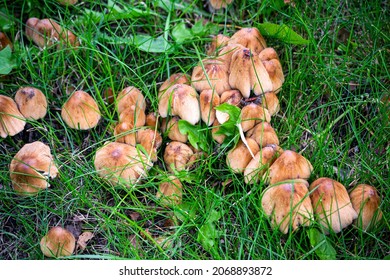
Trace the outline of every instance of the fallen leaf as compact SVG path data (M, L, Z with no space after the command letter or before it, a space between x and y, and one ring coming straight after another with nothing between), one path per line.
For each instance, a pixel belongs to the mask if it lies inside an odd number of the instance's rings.
M89 240L93 238L94 236L92 232L86 231L87 232L83 232L79 237L77 243L78 246L77 247L81 249L81 251L85 250L86 247Z

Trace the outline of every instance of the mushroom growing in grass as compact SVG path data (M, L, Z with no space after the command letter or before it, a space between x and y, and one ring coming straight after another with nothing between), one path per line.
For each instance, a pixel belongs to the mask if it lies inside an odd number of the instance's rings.
M188 76L185 74L180 72L178 73L173 74L160 86L158 94L159 99L169 88L176 84L183 84L190 85L190 81Z
M230 37L222 34L218 34L218 35L212 37L212 41L211 42L207 48L206 53L209 56L213 56L217 55L220 49L224 47L229 43Z
M40 243L40 247L42 252L45 256L54 258L65 256L69 256L73 254L76 244L75 238L72 233L61 227L57 226L50 229L46 235L41 239Z
M382 218L382 212L379 207L380 203L380 197L376 189L372 186L365 184L360 184L351 191L349 195L354 209L358 214L358 216L355 222L356 225L364 230L367 230L375 226Z
M24 116L20 112L17 107L17 105L13 99L4 95L0 95L0 136L5 139L8 135L13 136L17 134L23 130L26 124Z
M324 229L325 234L331 231L338 233L344 228L350 225L358 216L352 205L350 198L346 189L342 184L332 179L323 177L318 179L311 183L309 189L311 194L310 195L314 212L319 223Z
M183 134L180 132L178 123L180 119L179 117L175 116L168 121L168 119L163 119L161 129L163 133L167 133L168 138L172 140L173 141L178 141L184 143L188 142L188 138L187 134Z
M96 151L94 162L95 168L99 176L105 179L114 185L122 183L128 187L134 186L140 179L146 175L146 171L151 168L151 163L144 154L135 147L127 144L115 142L110 142Z
M259 151L259 147L257 143L253 139L249 138L246 139L247 144L245 144L241 139L236 146L227 153L226 159L227 165L231 168L234 173L243 173L244 169Z
M165 206L170 206L177 205L181 204L182 200L182 191L183 187L182 184L178 178L174 176L169 176L167 181L159 183L159 188L157 193L156 196L160 201L161 204Z
M137 143L141 145L145 150L148 156L152 162L156 162L157 160L157 154L158 150L162 144L162 138L159 132L149 128L143 128L139 130L138 130L136 134L136 139Z
M12 185L17 194L22 195L32 195L36 194L41 190L50 186L48 182L49 178L54 178L58 175L58 170L54 162L51 154L50 147L39 141L38 141L24 145L13 158L10 164L10 176L12 183Z
M235 90L228 90L223 93L220 97L220 104L222 104L226 103L230 105L236 106L238 107L243 97L240 92L241 91ZM219 124L222 124L226 122L229 118L229 114L227 113L216 110L216 119L218 120Z
M208 1L212 8L217 10L219 9L226 8L228 4L232 3L234 1L232 0L210 0Z
M208 126L212 125L214 123L216 116L216 112L215 107L219 105L220 103L220 98L218 94L214 91L210 89L208 90L203 90L200 94L200 101L201 117L204 123Z
M169 115L178 116L182 119L187 121L193 125L200 121L200 112L199 97L197 93L193 87L183 84L175 84L160 95L159 102L158 110L161 117L165 118Z
M246 132L246 137L247 137L251 138L257 142L260 147L264 147L270 145L279 145L279 140L277 135L270 123L266 122L260 122L251 129L250 130Z
M146 102L144 96L139 89L138 89L133 86L130 86L125 88L120 92L119 93L117 97L117 110L119 115L125 110L128 108L132 107L134 109L141 110L145 111L146 107Z
M176 141L171 141L166 147L164 153L164 161L169 171L172 172L175 170L178 171L185 170L191 167L192 163L193 165L194 154L193 150L187 145L183 143Z
M265 122L270 123L271 119L271 117L267 109L264 108L256 104L252 103L250 103L242 108L241 111L241 124L243 132L245 132L251 129L257 124L261 122Z
M282 86L284 82L284 76L281 64L278 56L276 52L273 48L267 48L260 52L259 57L260 59L263 63L268 73L273 85L273 92L277 93L280 91Z
M136 145L136 131L133 124L128 122L120 122L115 126L114 131L115 141L118 142L128 144L134 146Z
M220 124L217 119L215 119L215 120L212 127L212 137L217 143L222 144L224 141L226 137L226 135L224 134L218 134L219 129L221 124Z
M287 234L291 225L292 230L296 230L300 225L305 226L309 226L311 223L313 215L313 210L309 194L308 187L309 185L307 181L299 179L289 181L281 182L274 185L270 185L264 192L261 199L262 207L266 215L270 218L272 228L278 228L282 233Z
M100 111L98 105L92 96L87 93L83 91L79 90L80 91L75 91L65 103L62 108L61 113L62 118L67 125L71 128L75 129L86 130L93 128L97 125L101 117Z
M141 127L145 125L146 119L145 111L139 107L135 105L126 108L120 113L119 117L119 121L121 122L125 122L129 123L136 128L137 128Z
M239 44L251 50L251 52L258 54L264 49L267 47L265 39L263 37L257 28L242 28L242 29L238 31L234 34L231 37L230 44Z
M47 100L44 94L39 89L32 87L23 87L18 90L15 95L15 101L18 106L19 110L25 118L37 120L37 119L44 118L47 112Z
M266 108L271 116L272 116L276 115L279 111L280 109L279 100L277 96L274 92L267 92L262 95L261 98L262 105Z
M267 177L267 181L269 178L269 184L273 184L287 180L294 179L303 179L307 180L310 176L313 169L312 165L306 158L299 154L293 151L289 150L285 150L275 161L269 168L269 173Z

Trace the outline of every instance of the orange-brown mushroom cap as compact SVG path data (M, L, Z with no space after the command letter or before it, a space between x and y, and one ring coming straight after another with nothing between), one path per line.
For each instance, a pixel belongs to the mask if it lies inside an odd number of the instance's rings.
M183 84L190 85L190 81L188 76L185 74L180 72L178 73L172 74L168 79L164 81L164 83L160 86L158 94L159 99L170 87L171 87L176 84Z
M261 100L262 100L262 104L268 111L271 116L272 116L276 115L279 111L280 109L279 100L275 92L268 92L264 94L263 93Z
M332 179L323 177L318 179L311 183L309 189L311 193L310 195L314 212L316 214L319 224L323 226L325 233L328 233L331 229L336 233L340 232L344 228L351 224L358 216L352 205L348 192L342 184Z
M75 248L76 242L75 238L72 233L61 227L57 226L50 229L47 234L41 239L40 243L40 247L43 254L48 257L55 257L68 256L72 255Z
M87 93L83 91L79 90L74 92L68 100L64 104L61 111L61 115L65 123L70 127L75 129L86 130L93 128L97 125L101 117L100 111L98 105L92 96Z
M183 188L182 184L178 178L174 176L169 176L165 182L161 182L159 185L159 189L156 195L157 198L160 199L160 203L165 206L171 206L181 204L182 200L182 196Z
M200 94L200 99L201 117L204 123L208 126L212 125L216 117L216 112L215 107L219 105L220 103L220 98L218 94L215 91L211 90L203 90Z
M208 0L210 5L211 5L211 7L215 9L219 9L226 8L228 4L232 3L233 0Z
M178 141L184 143L188 142L188 138L187 134L182 134L179 129L179 125L178 124L180 120L180 118L176 116L174 116L168 121L167 119L163 119L161 128L163 133L167 133L168 138L172 140L173 141Z
M136 106L144 111L145 111L146 107L146 103L145 98L141 91L135 87L133 86L129 86L120 91L117 97L117 108L119 116L125 109Z
M222 34L218 34L218 35L212 37L212 41L211 42L207 48L206 54L209 56L211 56L216 55L221 48L227 45L230 39L230 37Z
M257 124L261 122L266 122L270 123L271 119L271 115L269 114L268 110L256 104L252 103L250 103L242 108L241 113L241 124L243 132L245 132L251 129Z
M136 139L138 144L140 144L145 150L147 154L153 162L157 162L157 154L158 150L162 144L162 138L159 132L149 128L144 128L139 130L138 130L136 135L137 135Z
M258 54L264 49L267 47L266 41L257 28L242 28L242 29L238 31L234 34L231 37L230 44L234 44L234 43L243 45L244 47L249 49L253 52Z
M188 169L192 164L191 160L194 153L192 149L187 145L183 143L176 141L171 141L166 147L164 153L164 161L166 165L168 170L172 172L174 170L180 171L183 170Z
M226 159L227 165L231 168L233 172L238 173L243 173L244 170L249 163L253 158L252 156L256 155L259 151L259 147L257 143L253 139L249 138L246 139L248 145L247 147L241 139L236 146L227 153Z
M127 122L120 122L115 126L114 131L115 141L118 142L128 144L134 146L136 145L136 131L134 128L134 124Z
M13 99L4 95L0 95L0 136L5 139L8 135L13 136L20 132L24 129L26 123L24 116L20 112L17 107L17 105Z
M247 137L251 138L257 142L260 147L265 147L265 146L274 144L275 145L279 145L279 140L277 135L270 123L266 122L261 122L257 124L251 129L246 132L246 137Z
M23 87L18 90L15 95L15 101L18 106L19 110L25 118L37 120L37 119L44 118L47 112L47 106L48 108L46 96L39 89L32 87Z

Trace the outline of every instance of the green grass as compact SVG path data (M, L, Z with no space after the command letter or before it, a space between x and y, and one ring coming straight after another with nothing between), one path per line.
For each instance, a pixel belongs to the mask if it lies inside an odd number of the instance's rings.
M282 148L301 152L314 166L309 183L320 177L330 177L341 182L349 190L359 182L376 186L382 198L383 222L372 232L364 232L351 225L338 234L331 233L326 239L335 248L337 259L382 259L390 254L389 139L389 103L382 100L389 100L389 27L382 23L388 22L388 3L376 1L368 6L363 0L341 4L337 1L317 1L309 5L297 0L295 5L274 6L271 1L235 1L229 10L212 13L204 6L204 1L192 1L180 10L158 7L155 0L133 5L145 13L141 16L136 14L129 18L80 21L86 9L103 12L107 7L94 1L82 1L75 7L61 7L54 1L21 0L11 1L0 0L3 12L15 18L14 25L7 33L12 39L19 66L6 76L0 76L0 93L12 97L19 87L30 85L41 89L47 97L50 109L45 119L28 123L25 132L0 140L0 259L43 259L38 242L52 226L59 225L72 228L74 232L90 231L95 234L86 249L71 258L192 259L318 259L304 228L285 235L272 229L260 206L260 198L265 184L245 185L242 175L233 174L225 164L225 151L210 140L209 156L204 158L190 171L177 173L184 186L183 204L170 209L162 207L155 197L159 182L167 180L168 173L162 161L163 147L159 151L160 161L150 170L149 175L139 186L127 190L123 185L111 186L98 177L93 166L94 152L106 142L113 139L112 126L118 119L114 106L104 100L104 91L110 87L116 92L129 85L139 88L149 101L150 111L157 110L157 90L169 75L178 72L191 73L194 66L205 57L205 46L210 40L206 30L202 36L195 36L183 44L177 44L171 34L177 23L186 22L190 27L198 20L208 21L223 34L232 35L238 26L247 27L266 22L285 24L310 42L306 45L294 45L275 38L266 37L268 45L274 47L280 56L286 80L279 95L282 110L270 121L278 134ZM8 171L10 160L23 145L38 140L50 145L60 175L50 182L52 187L33 197L19 197L13 192ZM25 22L31 16L42 18L53 18L79 36L82 43L78 50L49 48L41 50L24 36ZM73 89L84 89L97 100L103 117L98 127L88 131L70 130L62 121L59 110ZM173 47L166 52L158 53L145 52L133 44L122 44L121 39L133 34L145 34L166 39ZM204 244L198 235L211 232L216 238ZM114 45L101 40L98 34L105 34L114 39ZM174 220L174 229L169 229L164 222ZM162 236L167 242L157 242L152 236Z

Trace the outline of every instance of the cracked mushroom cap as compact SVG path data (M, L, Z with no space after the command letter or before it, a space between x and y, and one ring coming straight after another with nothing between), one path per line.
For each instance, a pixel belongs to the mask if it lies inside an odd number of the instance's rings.
M156 195L157 198L160 199L160 203L165 206L179 205L182 201L182 196L183 188L182 184L178 178L174 176L169 176L165 182L161 182L159 185L159 189Z
M178 73L173 74L160 86L158 94L159 99L170 87L171 87L176 84L183 84L190 85L190 81L188 75L180 72Z
M236 146L227 153L226 159L227 165L231 168L234 173L243 173L246 167L253 158L259 151L259 147L257 143L252 139L250 138L246 138L246 139L248 146L247 146L241 139Z
M218 94L215 91L211 90L203 90L200 94L200 101L201 117L204 123L208 126L212 125L214 123L216 116L216 112L215 107L219 105L220 103L220 98Z
M128 122L120 122L115 126L114 131L115 141L121 143L129 144L130 145L135 146L136 144L136 131L133 124Z
M110 142L96 151L94 163L95 168L99 176L105 179L115 185L119 183L124 183L127 187L131 187L139 181L139 180L146 175L146 171L151 167L151 164L143 153L139 151L133 146L116 142Z
M233 53L230 65L229 83L232 89L238 89L245 98L249 98L252 89L256 96L262 94L266 92L273 91L273 85L269 75L263 63L260 59L259 56L251 52L251 50L247 48L243 48L238 50Z
M281 63L280 62L279 58L276 52L273 48L267 48L260 52L259 57L260 59L263 63L268 73L273 85L273 92L278 93L281 89L284 82L284 76Z
M49 178L54 178L58 175L58 170L54 162L51 154L50 147L39 141L38 141L24 145L13 158L10 164L10 176L12 183L12 185L17 194L22 195L32 195L36 194L41 190L51 186L48 182Z
M219 9L226 8L228 4L232 3L234 1L232 0L208 0L208 1L212 8L217 10Z
M145 111L146 107L146 102L144 96L139 89L138 89L133 86L130 86L125 88L118 94L117 99L117 110L119 115L125 110L128 108L132 107L136 107L141 109L141 110Z
M137 128L141 127L145 125L146 119L145 111L141 108L135 105L133 105L129 107L124 109L119 116L119 121L121 122L125 122L129 123L135 127Z
M269 186L264 192L262 198L262 208L271 221L271 226L274 228L278 228L282 233L287 234L291 224L293 232L301 225L304 226L309 226L311 223L313 215L313 211L308 189L309 183L304 180L298 179L289 181L288 181Z
M238 31L234 34L231 36L231 40L230 43L234 45L234 43L243 45L244 47L249 49L253 52L258 54L264 49L267 47L265 39L263 37L257 28L242 28L242 29Z
M166 165L168 170L172 172L174 170L180 171L183 170L187 169L191 166L193 162L191 161L193 158L194 153L192 149L187 145L183 143L176 141L171 141L166 147L164 153L164 161Z
M241 125L244 132L246 132L251 129L257 124L261 122L265 122L270 123L271 119L271 117L267 109L264 108L256 104L252 103L250 103L242 108L241 113Z
M272 116L276 115L279 111L280 109L279 100L275 92L267 92L261 96L261 100L262 104L268 111L271 116Z
M157 153L162 144L162 138L159 132L149 128L145 128L137 131L136 135L136 139L137 143L141 145L145 150L150 157L153 163L157 161Z
M40 247L43 254L48 257L56 257L69 256L73 254L76 244L76 240L72 233L61 227L57 226L50 229L47 234L41 239L40 243Z
M20 112L17 107L17 105L13 99L4 95L0 95L0 136L5 139L8 135L13 136L17 134L23 130L26 124L24 116Z
M220 98L220 104L226 103L235 106L239 106L243 97L240 92L241 91L235 90L228 90L223 93ZM229 118L229 114L227 113L216 110L216 119L218 120L219 124L222 124L226 122Z
M293 151L289 150L285 150L275 161L269 168L269 184L273 185L279 182L292 179L305 179L305 180L309 178L313 169L312 165L306 158L299 154Z
M219 95L226 91L231 89L229 83L229 78L228 69L224 63L218 60L212 59L205 59L198 65L194 67L192 74L191 81L194 88L199 92L204 91L202 90L212 89Z
M187 134L182 134L179 129L178 123L180 119L179 117L175 116L174 115L168 122L167 119L163 119L162 126L162 131L163 133L167 133L168 138L172 140L173 141L178 141L184 143L188 142L188 138Z
M332 179L323 177L318 179L311 183L309 189L311 193L310 195L315 215L316 214L318 222L323 226L326 233L328 233L331 229L336 233L340 232L344 228L351 224L358 216L352 205L350 198L346 189L342 184Z
M100 111L98 105L92 96L87 93L83 91L79 90L74 92L68 100L64 104L61 111L61 115L65 123L70 127L74 129L87 130L92 128L96 126L101 118Z
M199 97L195 89L190 86L183 84L175 84L164 92L159 99L159 104L158 111L162 118L166 118L168 114L174 116L178 116L182 119L187 121L193 125L200 121L200 112Z
M244 173L244 179L246 184L255 184L259 182L262 178L265 172L269 169L270 165L274 162L279 155L283 153L283 149L276 145L270 145L262 148L248 164L245 168Z
M212 37L212 41L211 42L207 48L206 53L209 56L213 56L216 54L218 54L218 51L229 43L230 39L230 37L222 34L218 34L218 35Z
M26 117L24 118L38 120L36 119L44 118L47 112L47 108L48 106L46 96L39 89L32 87L23 87L18 90L15 95L15 101L18 107L20 112Z
M382 212L379 207L380 203L380 197L376 189L372 186L365 184L359 184L349 194L354 210L358 213L358 217L355 221L356 225L364 230L367 230L372 227L379 222L382 218Z
M261 122L257 124L253 127L253 128L248 131L247 130L246 136L256 141L260 147L264 147L270 145L279 145L279 140L277 135L270 123L266 122Z

